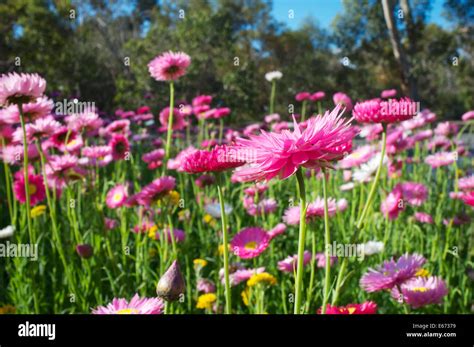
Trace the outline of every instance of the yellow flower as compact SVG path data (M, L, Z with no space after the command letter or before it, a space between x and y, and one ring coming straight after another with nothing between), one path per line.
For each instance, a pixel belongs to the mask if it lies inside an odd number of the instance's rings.
M426 269L420 268L415 274L415 276L425 277L429 277L430 275L430 274Z
M249 287L246 287L244 291L241 292L241 294L242 300L245 306L249 306L250 295L249 291Z
M194 259L193 261L195 268L201 268L205 267L208 263L207 261L203 259L197 258L198 259Z
M40 216L45 213L46 209L46 206L44 205L38 205L31 209L31 216L32 218L36 218Z
M247 282L247 284L250 288L259 284L264 284L275 285L277 282L276 278L272 275L266 272L262 272L264 273L254 274Z
M221 243L218 247L218 253L219 255L223 255L224 249L224 247ZM228 244L228 248L230 252L231 249L230 244Z
M211 224L214 220L214 219L211 215L207 214L205 214L203 218L204 222L207 224Z
M209 294L204 294L198 297L198 301L196 307L199 309L210 309L212 308L212 304L217 300L217 296L213 293L207 293Z
M169 202L173 205L177 205L178 204L180 199L180 195L178 191L173 190L169 192L168 195Z
M10 305L7 305L0 307L0 314L12 314L16 313L16 308L14 306Z
M156 233L158 229L158 226L154 224L153 226L152 224L152 226L148 228L148 236L152 239L156 239Z

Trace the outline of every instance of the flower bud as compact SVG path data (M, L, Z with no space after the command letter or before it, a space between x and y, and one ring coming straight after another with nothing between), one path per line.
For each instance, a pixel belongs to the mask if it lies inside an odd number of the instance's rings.
M167 301L175 301L179 299L180 295L185 292L185 283L184 278L180 270L178 262L175 260L169 268L160 279L157 285L157 290L156 288L157 295Z
M87 259L93 256L93 249L91 245L87 244L81 244L76 246L76 251L78 255L82 258Z

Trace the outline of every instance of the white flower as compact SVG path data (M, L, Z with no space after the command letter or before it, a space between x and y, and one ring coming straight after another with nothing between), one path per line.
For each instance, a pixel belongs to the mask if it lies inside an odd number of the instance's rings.
M370 241L362 245L363 247L363 251L364 255L371 255L375 254L380 253L384 250L384 243L379 241Z
M204 208L206 212L207 213L213 217L216 218L221 218L220 205L219 203L209 203L211 204L207 204ZM224 206L224 211L226 215L229 215L233 210L232 206L229 205L225 203Z
M377 170L379 166L381 153L378 153L371 159L365 164L362 164L360 168L355 170L353 176L354 181L361 182L369 182L372 180L372 176L374 175ZM386 164L388 161L388 157L384 156L383 164Z
M265 74L265 77L268 82L272 82L274 80L278 80L282 78L283 74L279 71L272 71Z
M12 226L10 225L0 230L0 239L7 238L13 236L15 230L14 226Z

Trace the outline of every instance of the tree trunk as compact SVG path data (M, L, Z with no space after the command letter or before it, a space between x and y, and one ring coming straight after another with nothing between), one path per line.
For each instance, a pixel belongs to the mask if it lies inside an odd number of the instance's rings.
M400 66L402 85L402 92L406 95L408 94L412 99L417 100L416 83L414 79L411 75L411 69L410 65L400 41L398 30L394 19L393 12L393 8L389 0L381 0L383 8L384 16L388 31L395 59L396 59Z

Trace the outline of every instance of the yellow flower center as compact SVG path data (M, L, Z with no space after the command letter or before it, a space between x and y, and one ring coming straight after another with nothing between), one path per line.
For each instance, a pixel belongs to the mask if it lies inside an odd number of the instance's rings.
M126 309L122 309L115 312L118 314L138 314L139 312L139 310L132 308L128 308Z
M354 307L350 307L346 310L348 310L349 314L353 314L356 310L356 308Z
M413 290L411 291L416 292L426 292L428 289L425 287L415 287L411 289Z
M415 276L426 277L427 277L431 274L425 269L421 268L415 273Z
M36 185L30 184L28 186L28 193L30 196L36 193L37 192L37 188Z
M256 249L257 245L257 242L253 241L249 241L251 242L246 243L244 247L247 250L252 250Z
M118 202L122 199L123 195L120 193L118 192L114 194L113 199L114 202Z
M44 205L36 205L31 211L31 217L34 218L35 218L43 214L44 214L45 210L46 210L46 206Z

